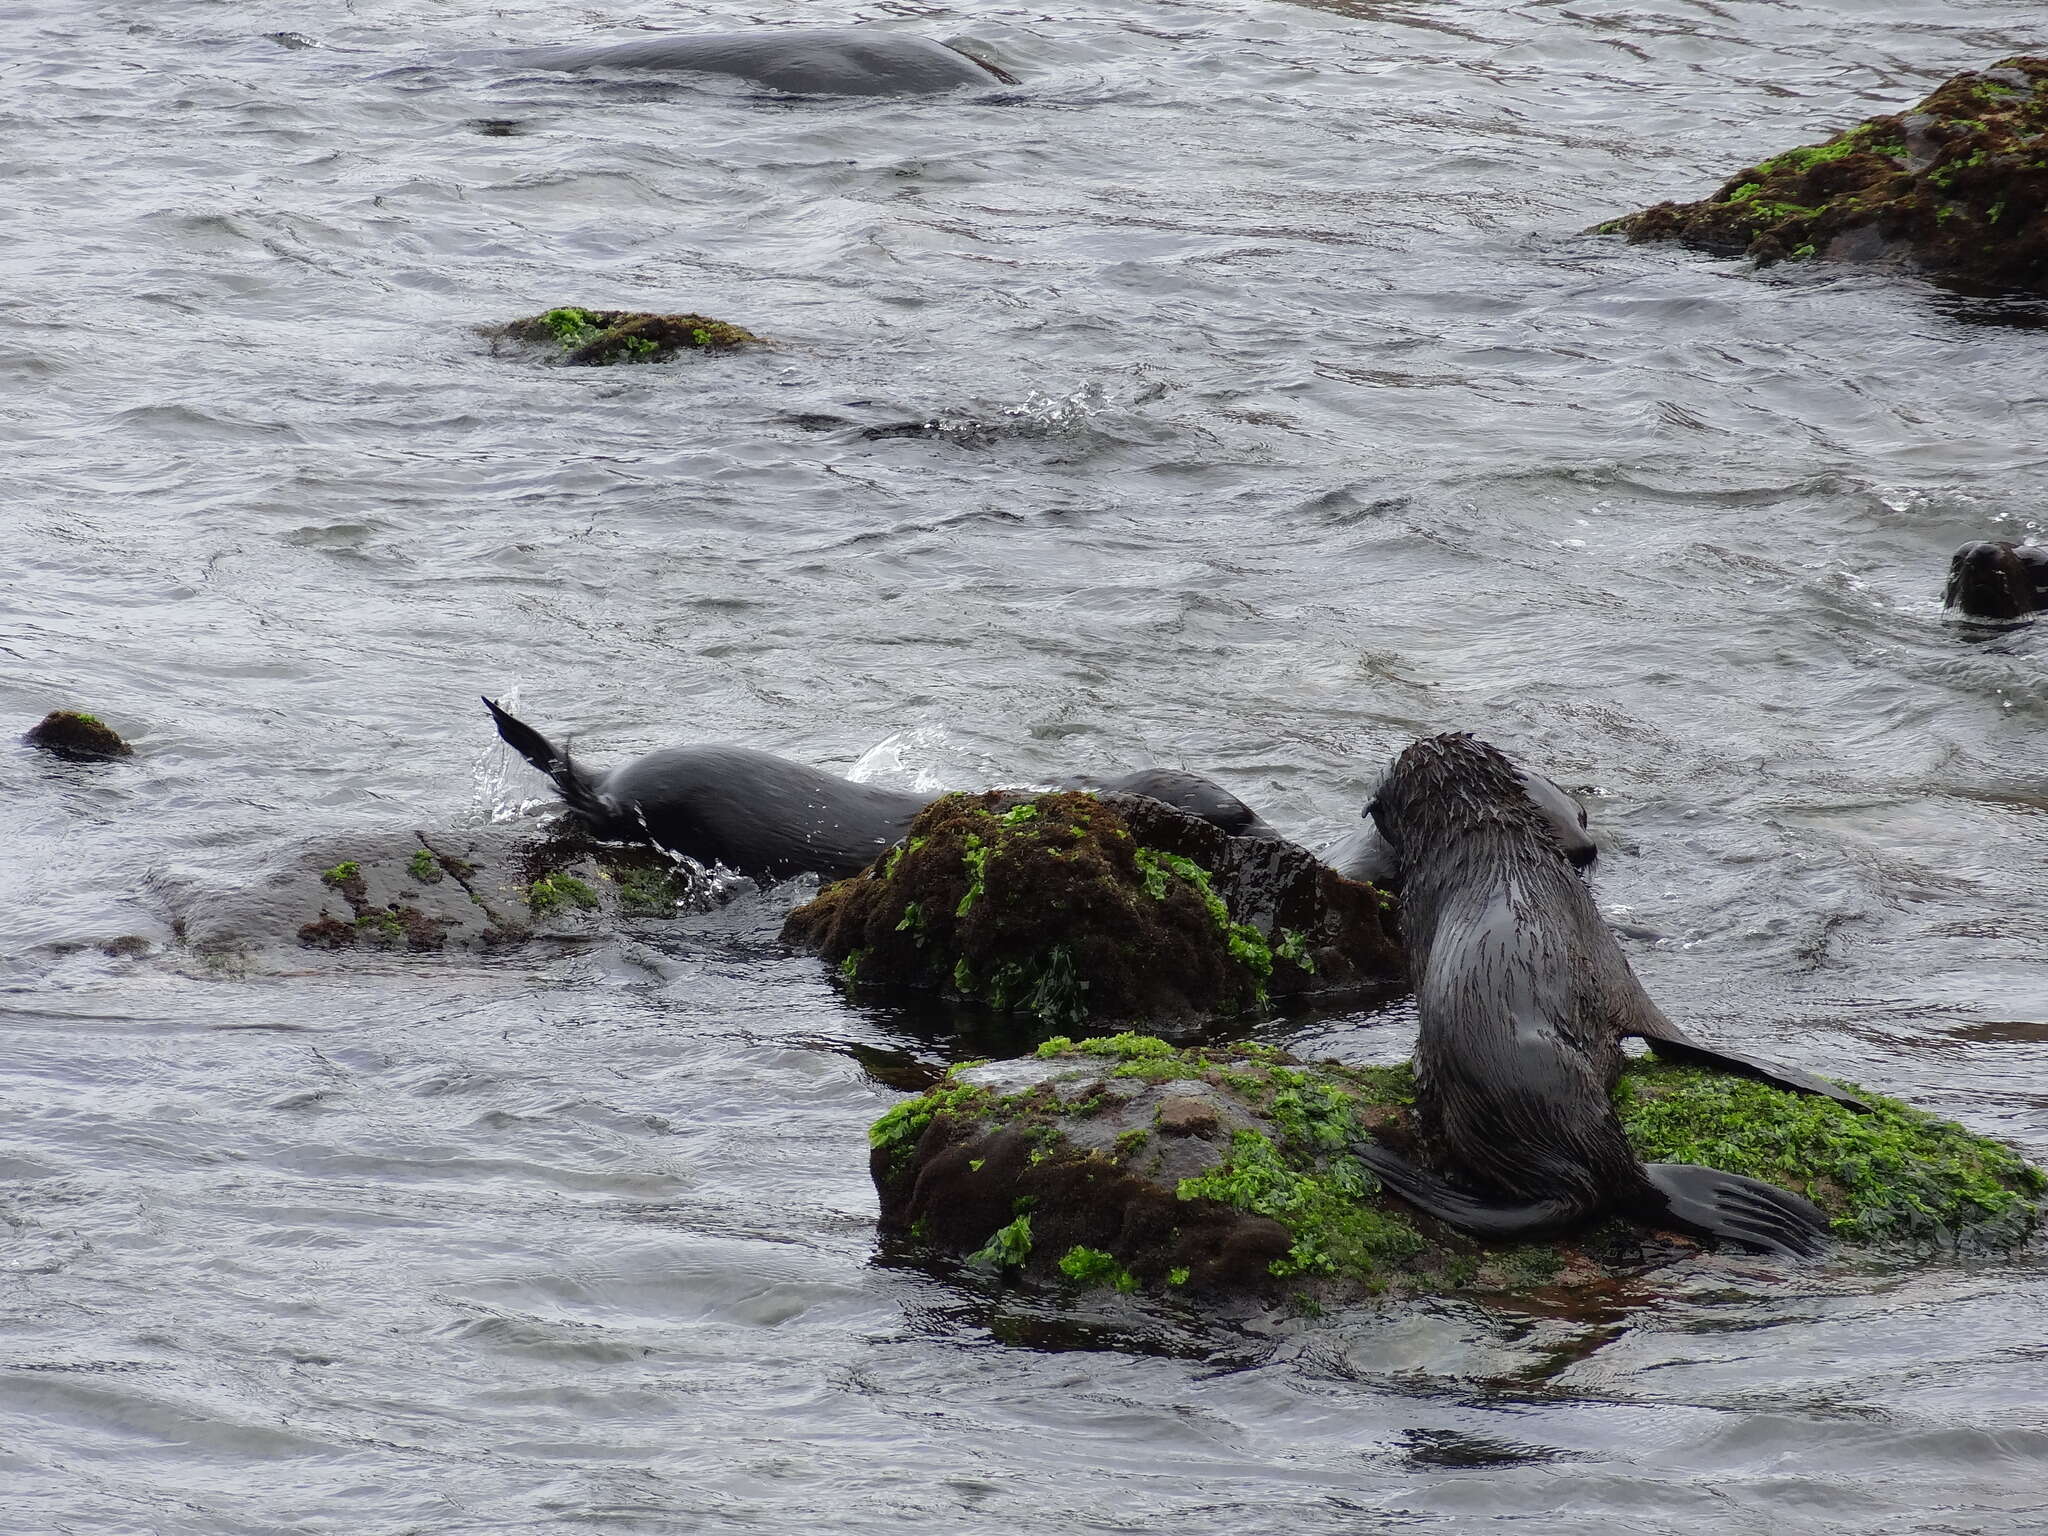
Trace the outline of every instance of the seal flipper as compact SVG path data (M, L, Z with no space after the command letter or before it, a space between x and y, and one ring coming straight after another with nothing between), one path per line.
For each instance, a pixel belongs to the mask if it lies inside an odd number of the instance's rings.
M1666 1206L1662 1213L1642 1212L1646 1218L1669 1221L1687 1229L1720 1238L1726 1238L1769 1253L1809 1257L1821 1252L1829 1225L1826 1215L1805 1198L1764 1182L1697 1165L1660 1163L1643 1165L1644 1177Z
M531 765L553 781L570 810L601 830L611 819L614 812L593 781L564 750L558 749L544 736L500 707L495 701L485 696L482 700L491 713L499 736Z
M1421 1210L1462 1230L1491 1238L1533 1239L1570 1227L1591 1214L1582 1201L1564 1195L1514 1205L1494 1204L1456 1189L1387 1148L1373 1143L1353 1143L1349 1151L1378 1176L1387 1189Z
M1800 1069L1702 1045L1682 1035L1676 1038L1646 1035L1642 1036L1660 1058L1743 1076L1792 1091L1829 1098L1857 1111L1868 1112L1871 1105L1851 1091Z

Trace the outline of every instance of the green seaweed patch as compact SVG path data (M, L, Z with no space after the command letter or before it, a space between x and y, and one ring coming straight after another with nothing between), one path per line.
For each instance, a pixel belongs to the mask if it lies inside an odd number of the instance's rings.
M1068 1278L1086 1285L1106 1287L1125 1294L1135 1293L1139 1288L1139 1281L1112 1253L1076 1244L1058 1260L1058 1269Z
M1022 1268L1029 1260L1033 1243L1031 1218L1027 1212L995 1231L984 1246L968 1256L968 1263L997 1269Z
M422 884L436 884L444 878L444 874L430 849L422 847L414 851L406 866L411 877Z
M1288 1254L1270 1264L1272 1275L1342 1275L1365 1281L1369 1289L1381 1287L1401 1261L1423 1251L1422 1234L1406 1218L1370 1205L1379 1183L1353 1156L1333 1157L1319 1169L1311 1165L1298 1148L1280 1145L1256 1130L1240 1129L1233 1134L1230 1158L1208 1173L1181 1180L1176 1191L1181 1200L1212 1199L1276 1220L1286 1227L1293 1240Z
M619 867L612 872L622 911L633 916L674 916L683 896L683 889L672 871L652 865Z
M595 911L601 905L596 892L584 880L562 872L555 872L536 879L527 887L528 908L537 916L544 916L566 907Z
M1617 1107L1630 1140L1644 1160L1695 1163L1764 1180L1805 1194L1831 1216L1834 1235L1846 1241L2009 1247L2025 1239L2039 1222L2048 1178L2009 1148L1891 1099L1858 1090L1873 1107L1863 1114L1824 1097L1793 1094L1747 1079L1655 1062L1631 1063L1616 1090Z
M340 888L350 881L360 878L360 862L355 860L347 860L336 864L323 872L321 878L323 882L331 887Z

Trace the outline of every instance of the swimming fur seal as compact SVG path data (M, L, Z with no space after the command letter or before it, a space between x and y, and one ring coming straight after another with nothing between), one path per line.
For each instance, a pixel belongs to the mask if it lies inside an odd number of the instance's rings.
M769 28L750 32L653 35L618 43L518 50L509 55L510 61L527 67L568 72L607 70L710 73L740 78L770 89L805 95L886 95L931 93L973 84L1018 84L1016 76L948 45L926 37L867 27L824 29Z
M592 774L538 732L485 697L501 738L554 783L571 813L599 838L650 843L704 863L771 880L811 871L833 878L857 873L902 836L931 797L863 784L759 750L723 745L687 746L657 750L604 774Z
M1529 769L1517 767L1514 771L1537 809L1547 818L1565 854L1575 866L1587 866L1595 861L1599 849L1587 828L1587 811L1577 797L1554 781ZM1388 888L1399 885L1399 871L1392 851L1371 820L1370 803L1360 813L1368 824L1343 836L1322 850L1317 857L1347 878Z
M546 737L485 697L500 738L554 783L570 812L600 839L649 843L711 865L770 880L810 872L832 879L857 873L906 835L911 822L935 797L859 783L755 749L723 745L680 746L657 750L604 774L592 774ZM1279 837L1239 800L1197 775L1171 769L1147 769L1091 787L1153 796L1214 822L1232 835Z
M1770 1252L1812 1253L1819 1248L1827 1218L1804 1198L1753 1179L1688 1164L1643 1164L1628 1144L1609 1096L1621 1072L1621 1038L1643 1037L1658 1054L1865 1107L1853 1094L1806 1073L1706 1047L1686 1036L1648 997L1514 765L1490 745L1458 732L1416 742L1398 757L1369 809L1402 874L1403 925L1421 1026L1415 1055L1419 1122L1425 1141L1469 1189L1457 1187L1375 1142L1353 1148L1395 1194L1453 1225L1492 1238L1536 1238L1612 1212L1732 1240Z
M2007 540L1985 540L1966 543L1952 555L1944 596L1945 605L1959 610L1967 617L1997 621L2020 620L2048 607L2048 546L2015 543Z

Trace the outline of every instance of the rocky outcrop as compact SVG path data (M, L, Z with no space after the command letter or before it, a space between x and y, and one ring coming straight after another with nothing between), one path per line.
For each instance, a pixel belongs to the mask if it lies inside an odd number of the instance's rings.
M635 920L671 918L702 906L702 875L653 849L595 843L569 835L536 836L532 830L500 827L458 832L393 832L322 840L303 849L290 863L240 892L173 891L178 935L189 950L225 960L277 949L364 952L429 952L455 948L492 948L539 939L585 939Z
M889 1110L869 1133L883 1226L978 1267L1047 1281L1317 1305L1448 1291L1515 1292L1586 1285L1653 1268L1699 1251L1699 1240L1611 1223L1561 1242L1497 1246L1463 1236L1387 1197L1349 1148L1366 1137L1412 1153L1414 1080L1407 1066L1365 1068L1299 1061L1259 1044L1179 1050L1153 1037L1131 1034L1079 1042L1057 1037L1027 1059L956 1068L936 1087ZM2006 1147L1871 1093L1865 1115L1833 1101L1689 1068L1632 1063L1617 1090L1617 1110L1643 1160L1700 1162L1803 1192L1829 1214L1836 1242L1919 1252L2010 1249L2035 1231L2048 1179Z
M571 366L656 362L687 352L731 350L761 340L744 328L697 314L665 314L587 309L569 306L510 322L488 333L495 337L544 349L552 361Z
M71 761L101 761L133 754L133 748L96 716L76 711L58 710L50 713L27 732L23 738L26 743Z
M947 795L921 812L905 841L860 875L828 887L786 920L784 941L821 954L857 986L939 992L1026 1017L1048 1028L1079 1031L1123 1024L1178 1025L1253 1012L1286 999L1349 1002L1405 984L1393 899L1375 887L1343 879L1304 850L1278 839L1232 837L1206 820L1144 796L1063 792L1036 796L991 792Z
M1953 78L1906 112L1873 117L1821 143L1789 150L1735 172L1713 196L1697 203L1664 203L1596 227L1639 241L1674 240L1715 253L1749 255L1762 264L1788 260L1840 260L1908 264L1974 289L2048 291L2048 58L2016 57Z

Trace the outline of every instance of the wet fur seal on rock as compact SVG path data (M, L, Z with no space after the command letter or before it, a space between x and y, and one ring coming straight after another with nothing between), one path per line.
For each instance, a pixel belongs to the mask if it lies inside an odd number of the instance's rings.
M2005 540L1984 540L1965 543L1952 555L1944 595L1945 606L1959 610L1965 617L1995 621L2018 621L2048 607L2048 545L2020 544Z
M604 70L718 74L793 94L860 96L934 93L967 85L1017 84L1016 76L935 39L871 27L769 28L744 32L648 35L617 43L517 50L503 57L521 66L565 72Z
M1517 766L1514 771L1532 802L1549 821L1563 851L1573 864L1583 867L1594 863L1599 849L1587 828L1587 810L1576 796L1548 777ZM1370 804L1359 813L1368 823L1324 848L1318 856L1344 877L1390 889L1399 884L1399 870L1391 849L1372 821Z
M1150 767L1109 780L1078 776L1064 781L1062 788L1142 795L1207 820L1230 836L1281 841L1288 840L1240 799L1205 777L1184 769Z
M1728 1071L1866 1108L1853 1094L1803 1072L1710 1048L1690 1039L1651 1002L1515 766L1494 748L1462 732L1417 741L1398 757L1369 808L1402 876L1403 925L1421 1027L1415 1055L1419 1123L1425 1144L1459 1181L1457 1186L1375 1142L1353 1147L1392 1192L1454 1226L1495 1239L1535 1239L1611 1213L1724 1238L1769 1252L1807 1254L1820 1248L1827 1220L1808 1200L1760 1181L1688 1164L1643 1164L1628 1144L1610 1097L1620 1071L1622 1037L1642 1037L1660 1056Z

